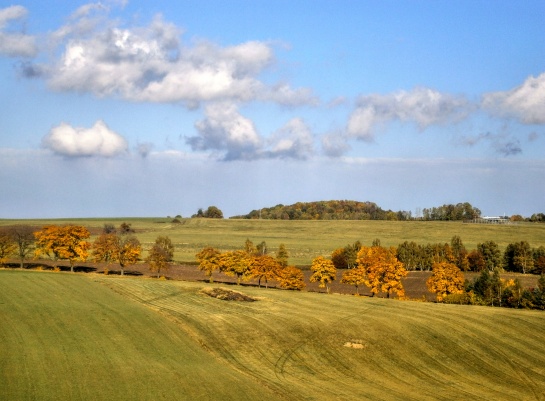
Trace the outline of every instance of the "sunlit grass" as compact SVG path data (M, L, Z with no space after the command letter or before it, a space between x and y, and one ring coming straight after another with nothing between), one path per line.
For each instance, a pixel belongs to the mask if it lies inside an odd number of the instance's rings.
M485 399L504 400L541 399L545 391L545 320L542 312L471 306L450 305L263 289L245 287L239 290L259 301L250 303L218 300L202 293L210 284L89 275L20 271L0 271L0 310L2 317L0 328L0 389L5 400L111 399L150 400L238 399L333 400L381 399L386 400Z

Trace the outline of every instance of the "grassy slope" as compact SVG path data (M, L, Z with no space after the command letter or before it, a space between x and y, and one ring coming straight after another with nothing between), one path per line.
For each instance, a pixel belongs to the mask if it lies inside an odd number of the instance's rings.
M245 294L262 297L258 303L229 303L198 294L203 284L100 278L103 282L121 293L170 315L197 341L203 344L213 353L291 399L397 399L419 400L426 399L545 399L545 320L542 312L394 301L346 296L244 288ZM346 342L363 343L364 349L343 347Z
M394 301L346 296L244 288L243 293L261 298L257 303L225 302L200 294L204 284L142 279L32 272L0 271L0 344L0 374L2 399L132 399L288 399L343 400L366 399L380 400L491 399L545 399L545 321L543 312ZM361 343L364 349L344 348L346 342Z
M98 233L105 223L111 223L117 226L124 221L131 223L141 241L148 247L160 235L168 235L176 245L176 260L193 261L195 253L206 246L211 246L224 250L242 247L247 237L256 244L264 240L272 251L284 242L290 253L290 262L296 264L309 264L314 256L329 254L334 249L359 240L369 246L375 238L380 238L382 246L396 246L405 241L414 241L420 244L442 242L449 242L454 235L459 235L468 249L474 249L477 243L492 240L498 243L502 249L510 242L526 240L534 247L545 245L545 224L522 223L515 225L492 225L464 224L460 222L428 222L412 221L406 222L384 221L295 221L249 220L184 219L181 224L171 224L170 220L158 218L139 219L135 218L113 219L39 220L0 220L0 226L18 223L36 225L74 223L94 227Z
M210 399L235 400L278 399L274 394L213 357L169 320L138 303L129 300L84 276L58 273L0 271L0 400L187 400ZM239 389L240 393L233 393L234 388Z

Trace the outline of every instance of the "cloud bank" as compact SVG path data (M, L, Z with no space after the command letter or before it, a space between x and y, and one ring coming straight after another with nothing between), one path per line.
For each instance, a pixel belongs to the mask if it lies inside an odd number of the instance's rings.
M181 29L157 15L147 26L135 27L123 27L116 21L108 19L108 8L97 3L78 8L67 24L50 35L49 42L58 44L60 56L45 63L24 66L23 73L34 76L39 72L46 80L51 89L58 91L91 93L99 97L113 96L136 102L182 103L189 108L196 108L200 102L219 101L265 101L291 106L303 104L316 104L317 100L309 88L295 89L286 84L266 84L259 79L260 74L275 63L274 51L269 44L257 41L249 41L237 45L224 47L205 40L200 40L190 44L183 42Z
M60 155L72 157L84 157L95 156L110 157L118 155L127 151L128 145L126 140L120 135L108 128L106 124L102 121L97 121L92 128L88 128L72 127L70 124L62 123L58 126L53 128L43 139L42 146Z
M471 105L468 100L463 97L446 94L428 88L418 87L409 92L401 91L391 94L383 95L377 94L361 96L354 110L349 118L347 126L347 133L349 137L369 142L374 141L377 128L394 121L409 122L416 123L420 129L424 129L431 125L440 124L457 121L466 117L471 109Z

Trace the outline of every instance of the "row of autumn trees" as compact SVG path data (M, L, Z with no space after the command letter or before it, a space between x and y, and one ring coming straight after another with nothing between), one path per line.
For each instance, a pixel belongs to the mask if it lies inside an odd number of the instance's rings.
M545 246L532 248L527 241L512 242L502 251L495 241L487 241L477 244L476 249L468 251L459 236L453 236L450 243L438 243L422 245L412 242L406 241L398 245L395 251L396 256L408 271L418 270L423 271L431 271L435 262L445 262L454 264L462 271L480 272L484 270L491 272L495 269L501 269L508 272L545 274ZM355 266L357 259L357 253L362 246L359 241L341 248L335 249L330 256L336 268L343 269ZM373 245L380 245L380 240L373 241Z
M4 263L8 258L14 256L19 258L21 269L24 265L24 261L32 256L38 258L46 256L57 262L61 260L68 260L72 273L76 261L85 261L91 258L96 262L115 263L119 264L122 276L127 266L133 265L142 260L142 246L130 224L122 223L118 229L111 225L105 225L102 233L97 237L93 243L89 242L91 235L87 227L75 225L49 225L36 230L29 226L19 226L6 228L0 231L0 262ZM173 259L174 246L168 237L159 236L148 251L148 255L144 260L149 264L150 270L159 276L162 271L167 270Z
M268 254L266 243L262 242L256 246L247 238L243 249L221 252L213 247L206 247L196 254L196 258L200 268L212 283L213 279L213 272L217 270L228 275L235 276L239 285L242 280L257 279L260 287L263 282L267 288L269 283L275 280L280 288L292 290L302 290L305 286L304 279L304 275L301 269L288 265L288 260L289 256L284 244L280 245L275 257Z

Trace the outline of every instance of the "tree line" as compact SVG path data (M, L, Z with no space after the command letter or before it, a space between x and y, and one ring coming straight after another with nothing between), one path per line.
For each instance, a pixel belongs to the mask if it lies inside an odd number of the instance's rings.
M334 250L329 258L320 256L312 260L310 282L316 282L329 293L331 283L337 279L337 271L343 269L341 283L353 285L358 296L361 285L368 287L372 296L382 293L389 297L405 298L402 280L411 270L432 270L426 284L429 291L435 294L438 302L545 309L545 247L532 248L526 241L509 243L502 254L496 242L488 241L478 244L476 249L468 252L459 236L453 236L450 243L419 245L413 242L405 242L396 247L384 248L376 238L369 247L357 242ZM28 226L13 227L0 231L0 262L4 263L9 256L19 256L21 268L26 260L32 253L36 257L47 256L55 261L68 260L72 272L76 261L84 261L91 257L97 262L115 263L119 264L122 276L126 267L144 260L158 276L168 269L173 260L174 246L168 237L159 236L149 250L146 258L142 260L142 247L129 223L122 223L118 229L111 225L105 225L102 232L93 243L89 242L90 232L86 227L74 225L49 225L36 230ZM223 252L211 247L204 247L196 256L199 267L211 281L215 270L236 277L239 285L243 280L256 279L259 286L276 282L281 289L301 290L305 287L303 270L288 264L289 254L282 243L274 257L270 255L265 241L255 245L248 238L241 249ZM541 274L537 288L524 289L518 279L506 280L500 277L500 271ZM471 283L463 278L466 271L481 272Z
M300 202L290 205L279 204L273 207L254 210L245 215L235 216L231 218L256 219L295 220L395 220L399 221L412 220L438 220L442 221L471 220L481 216L481 211L469 203L447 204L437 207L425 208L417 212L415 217L410 211L395 211L383 209L373 202L363 202L347 200L329 200L331 201Z
M431 271L434 263L441 262L453 263L462 271L480 272L484 270L491 272L498 269L508 272L528 274L545 274L545 246L533 247L526 241L521 241L509 243L503 252L495 241L486 241L477 244L476 250L467 250L461 238L455 234L449 243L430 243L422 245L412 241L405 241L396 247L396 256L408 271ZM352 268L356 262L357 253L363 245L358 241L353 244L349 244L344 247L335 249L331 255L331 259L337 268L342 269ZM376 239L372 244L380 246L380 240Z
M533 248L525 241L510 243L502 253L495 241L486 241L477 245L477 249L468 252L459 236L453 236L450 243L419 245L413 242L405 242L396 247L390 248L390 264L388 276L392 283L383 287L371 287L373 295L378 288L383 292L395 287L398 297L403 295L401 279L409 270L426 270L432 273L426 283L428 290L435 294L438 302L523 308L545 309L545 247L541 246ZM380 240L375 238L371 248L364 247L359 241L335 250L331 253L330 263L334 268L345 269L342 282L355 285L362 284L369 286L373 277L370 271L358 272L362 264L361 255L371 249L380 250ZM540 274L537 288L523 288L518 278L507 280L500 277L500 272L508 272ZM468 271L480 272L479 276L472 281L466 280L463 273ZM401 264L397 268L393 267L397 263Z
M217 270L228 275L235 276L239 286L242 280L256 279L260 288L262 283L267 287L270 282L276 281L280 288L291 290L301 290L305 287L303 271L295 266L290 266L288 263L289 256L284 244L280 245L275 257L268 254L268 250L265 241L255 246L251 240L247 239L243 248L236 250L223 252L211 247L206 247L196 254L196 258L199 264L199 269L204 272L211 282L213 282L213 272Z
M149 264L150 270L159 276L161 272L167 270L173 260L174 246L169 238L165 236L159 236L149 250L146 258L142 259L142 246L130 224L123 222L117 230L112 224L105 224L102 232L92 243L87 240L92 236L86 227L77 225L48 225L38 229L28 226L17 226L5 228L0 231L0 263L3 264L10 257L14 256L19 259L21 268L23 268L25 260L33 256L37 258L45 256L53 260L57 269L56 263L61 260L68 261L72 272L76 261L85 261L91 258L96 262L118 263L122 276L126 267L137 263L142 260Z

